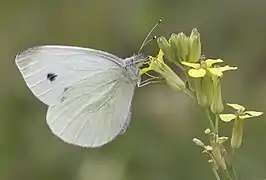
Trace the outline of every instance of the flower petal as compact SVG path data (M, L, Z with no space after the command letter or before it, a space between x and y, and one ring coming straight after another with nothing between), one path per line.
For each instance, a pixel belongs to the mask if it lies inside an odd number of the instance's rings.
M237 117L236 115L232 114L219 114L221 120L225 122L229 122Z
M156 58L161 62L163 62L163 56L164 54L162 50L160 48L160 50Z
M248 115L250 114L247 114L243 115L239 115L239 119L245 119L253 117L253 116Z
M207 59L206 61L205 59L205 64L206 62L207 67L211 67L212 65L216 63L220 63L224 61L221 59Z
M231 67L227 65L222 67L217 67L217 69L218 69L222 72L230 70L235 70L239 68L237 67Z
M217 68L207 68L208 70L211 74L219 77L223 75L222 71L221 71Z
M263 112L251 111L245 111L245 113L253 117L255 117L259 116L263 114Z
M190 69L188 72L189 76L196 78L204 77L206 74L206 70L202 68L198 69Z
M193 63L185 62L184 61L180 63L184 64L183 65L197 69L201 68L200 67L200 64L196 63Z
M254 117L249 115L250 114L244 114L246 115L242 115L238 116L240 120L241 119L246 119Z
M152 70L150 66L145 68L140 69L139 75L141 76L151 70Z
M148 57L150 62L149 61L149 66L144 68L141 68L140 71L140 76L141 76L147 72L153 70L154 70L155 64L155 60L156 62L157 58L150 56Z
M227 103L227 105L237 110L241 110L243 111L246 109L244 107L238 104L233 104Z
M263 114L263 112L251 111L246 111L245 110L244 115L240 115L239 118L241 119L245 119L259 116Z

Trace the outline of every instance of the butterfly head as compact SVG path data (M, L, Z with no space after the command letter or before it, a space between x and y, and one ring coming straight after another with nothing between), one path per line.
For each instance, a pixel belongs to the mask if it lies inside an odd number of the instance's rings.
M146 61L146 58L141 54L137 54L139 55L134 55L125 59L124 61L125 63L125 69L128 75L129 79L137 83L140 79L139 70L140 63L141 64Z

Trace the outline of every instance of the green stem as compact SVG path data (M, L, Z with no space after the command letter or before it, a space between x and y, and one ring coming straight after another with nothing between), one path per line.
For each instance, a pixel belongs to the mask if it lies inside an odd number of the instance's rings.
M218 114L215 114L215 128L217 135L219 131L219 118Z
M192 90L192 82L191 82L188 74L184 71L182 72L184 73L189 86L189 89Z
M232 180L232 179L228 170L229 169L225 169L226 176L228 180Z
M204 110L207 117L209 123L212 131L216 134L217 134L215 126L211 118L210 113L208 108L205 108Z
M234 160L235 156L234 157L235 153L235 149L233 148L232 147L231 160L230 164L233 176L235 180L238 180L238 177L236 173L235 169L233 165L234 164Z
M183 91L186 95L188 95L192 100L196 100L194 95L190 90L186 89Z
M234 167L232 165L232 171L234 178L234 180L238 180L238 178Z
M217 180L220 180L220 178L218 173L216 169L214 168L216 167L212 167L212 170Z

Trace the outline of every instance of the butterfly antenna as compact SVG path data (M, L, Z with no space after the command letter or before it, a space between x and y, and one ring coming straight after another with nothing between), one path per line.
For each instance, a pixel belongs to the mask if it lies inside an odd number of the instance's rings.
M159 20L153 27L149 32L145 38L141 46L138 51L138 54L143 48L143 47L153 40L156 39L156 36L149 40L148 39L153 31L157 28L157 27L162 21L162 19L159 19Z
M154 37L148 40L147 39L143 46L144 47L152 41L158 38L156 37L158 36L154 36ZM140 50L141 50L141 49L140 48Z

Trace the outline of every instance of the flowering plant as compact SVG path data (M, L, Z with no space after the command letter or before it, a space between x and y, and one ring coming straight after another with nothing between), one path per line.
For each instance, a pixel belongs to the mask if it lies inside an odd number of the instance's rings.
M217 180L224 179L237 179L237 176L233 166L233 157L235 150L241 147L243 137L244 119L259 116L263 114L262 112L252 111L246 111L242 105L226 103L236 111L232 114L226 114L222 113L224 108L221 89L223 74L228 71L237 70L237 67L232 67L228 65L219 65L224 62L222 59L209 59L204 57L201 52L201 46L200 35L197 29L193 29L189 37L182 33L175 34L174 32L168 40L164 37L157 38L157 42L160 49L158 55L154 57L150 56L148 67L142 68L140 74L144 74L150 71L155 71L174 91L186 93L191 98L196 101L198 105L202 108L209 126L204 132L208 139L208 144L203 143L200 139L193 138L193 142L198 146L202 148L202 152L208 156L208 162ZM230 143L230 148L226 149L224 145L229 138L221 135L219 131L219 123L234 121ZM181 78L168 66L166 62L172 63L179 68L183 73L185 78Z

